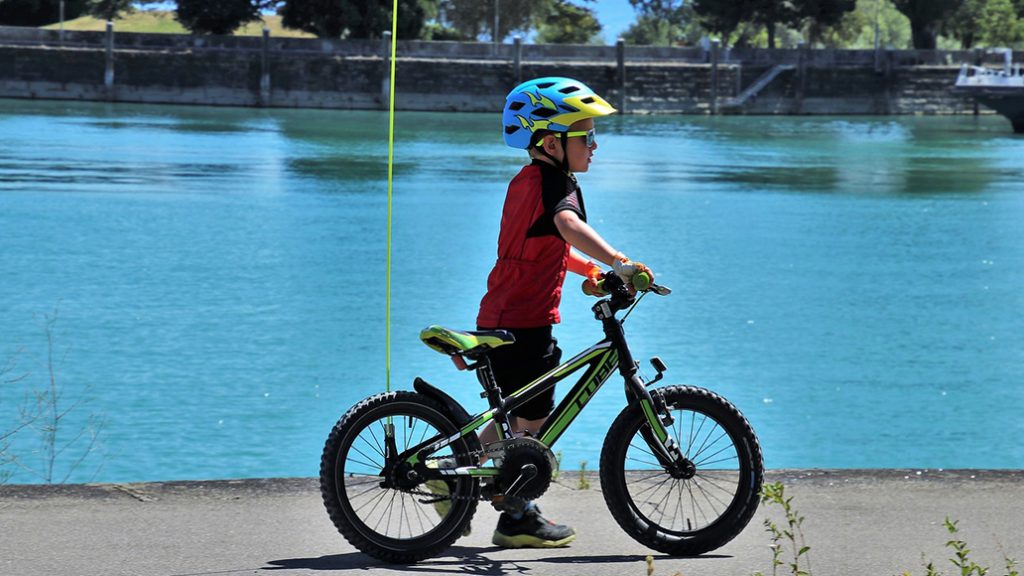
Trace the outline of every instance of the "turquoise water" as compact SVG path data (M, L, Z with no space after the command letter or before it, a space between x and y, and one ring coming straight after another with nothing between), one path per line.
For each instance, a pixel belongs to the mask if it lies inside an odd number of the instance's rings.
M385 387L386 115L372 112L282 111L0 101L0 371L0 431L12 429L29 391L48 387L48 349L61 395L58 446L72 441L93 416L98 440L76 468L87 447L83 438L57 458L54 479L117 481L316 475L326 432L350 404ZM665 381L708 386L733 400L756 426L769 467L941 467L1024 468L1024 387L1024 143L1001 118L784 118L622 117L601 122L593 170L581 176L592 223L614 246L651 266L675 294L644 300L625 326L638 359L658 355L670 366ZM417 341L418 330L432 322L470 329L493 260L504 187L522 163L520 154L501 145L493 115L398 114L394 195L392 388L408 388L417 374L447 390L473 411L484 409L475 379ZM567 468L596 467L603 434L623 403L620 383L612 379L558 445ZM556 334L568 354L600 338L586 298L568 288ZM26 468L45 469L40 439L27 429L6 440ZM11 483L41 481L23 468L7 465ZM47 347L45 316L56 317Z

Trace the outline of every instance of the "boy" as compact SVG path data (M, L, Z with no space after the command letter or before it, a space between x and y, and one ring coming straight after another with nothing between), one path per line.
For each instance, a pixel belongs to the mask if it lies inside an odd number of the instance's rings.
M594 119L617 111L582 82L567 78L549 77L528 81L514 88L507 97L503 115L504 140L511 147L527 150L532 161L509 184L501 221L497 261L488 278L487 292L482 300L477 321L479 330L505 329L515 336L515 344L495 349L490 356L492 370L503 395L510 394L560 364L561 351L552 335L552 325L560 321L558 307L567 270L585 277L583 291L596 296L602 295L596 283L603 269L570 248L570 246L615 269L627 282L635 272L650 270L614 249L587 223L583 198L574 174L587 171L597 145L594 136ZM511 498L513 504L504 506L492 542L501 547L560 547L575 539L574 529L544 519L535 504ZM537 433L553 408L554 390L510 413L512 431ZM493 424L482 431L480 441L484 446L497 439Z

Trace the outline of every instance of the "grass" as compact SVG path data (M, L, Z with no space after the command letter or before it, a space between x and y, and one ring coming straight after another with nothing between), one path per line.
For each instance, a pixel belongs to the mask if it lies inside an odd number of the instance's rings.
M174 12L153 10L147 11L137 10L114 21L114 31L119 32L145 33L190 34L174 17ZM261 21L251 22L235 31L234 35L245 36L261 36L263 27L267 26L272 37L290 37L313 38L313 35L302 31L286 29L281 24L281 17L276 15L263 15ZM88 15L64 23L64 30L81 31L105 31L106 22ZM59 23L42 27L46 29L60 29Z

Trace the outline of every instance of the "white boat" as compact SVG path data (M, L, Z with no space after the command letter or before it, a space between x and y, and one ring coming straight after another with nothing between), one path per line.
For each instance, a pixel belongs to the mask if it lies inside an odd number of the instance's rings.
M971 95L978 101L1002 114L1010 120L1016 133L1024 133L1024 78L1021 71L1021 64L1013 64L1013 52L1009 49L997 49L993 52L1001 52L1004 56L1004 65L1002 70L964 64L958 76L954 87L955 91Z

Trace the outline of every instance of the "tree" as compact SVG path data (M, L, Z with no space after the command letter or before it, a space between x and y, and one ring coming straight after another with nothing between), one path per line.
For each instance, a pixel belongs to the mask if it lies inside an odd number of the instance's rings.
M776 48L776 28L779 24L786 25L795 25L801 17L791 1L785 0L694 0L694 9L701 19L707 29L727 37L743 22L751 22L764 28L767 32L769 48Z
M439 21L444 24L471 38L480 38L485 32L492 41L499 41L516 32L523 33L529 30L534 21L534 17L539 14L547 14L552 4L552 0L439 0ZM495 8L498 8L497 31L494 30L495 22Z
M624 36L633 43L642 44L662 44L671 45L675 38L681 37L688 15L692 21L693 9L689 8L684 0L629 0L637 14L637 21L630 28Z
M391 13L392 2L388 0L286 0L278 9L283 26L312 33L322 38L337 38L342 37L367 39L380 38L384 31L390 31L392 22ZM401 39L417 39L423 33L425 18L425 7L416 0L399 0L397 29L397 37Z
M728 38L746 18L747 14L745 2L741 1L734 2L721 0L693 0L693 8L700 20L703 27L709 31L719 35L724 38Z
M39 27L58 22L60 18L60 0L0 0L0 25ZM65 19L69 20L79 17L86 9L86 0L65 0Z
M943 25L943 34L960 40L962 49L969 49L978 44L993 46L1007 46L1020 39L1020 27L1017 10L1010 0L965 0L949 19Z
M707 33L691 4L687 3L683 6L681 19L681 23L671 23L651 15L643 14L638 15L637 20L621 35L628 44L647 45L670 45L682 43L684 45L696 45Z
M225 35L230 34L242 24L260 19L260 11L264 3L258 0L177 0L176 19L187 29L195 34L206 34Z
M557 0L547 15L535 18L535 27L537 31L536 42L541 43L568 44L585 44L590 42L602 31L602 26L597 20L592 9L572 4L566 0Z
M876 47L876 25L878 46L902 49L910 46L911 34L909 20L893 6L889 0L859 0L854 10L843 15L839 22L823 28L817 41L829 48L867 49Z
M795 25L799 19L799 14L790 3L784 0L745 0L749 7L750 18L753 22L764 26L768 34L768 48L776 48L776 28L778 24L789 25Z
M856 0L794 0L793 4L797 14L797 19L803 23L807 30L807 39L809 43L813 44L821 41L826 29L833 27L839 24L845 15L854 11L856 7Z
M952 15L960 6L964 0L892 0L896 8L910 20L914 49L936 49L938 33L944 21Z
M88 13L93 16L101 20L111 21L116 19L124 13L129 13L133 11L133 0L89 0L88 7Z

